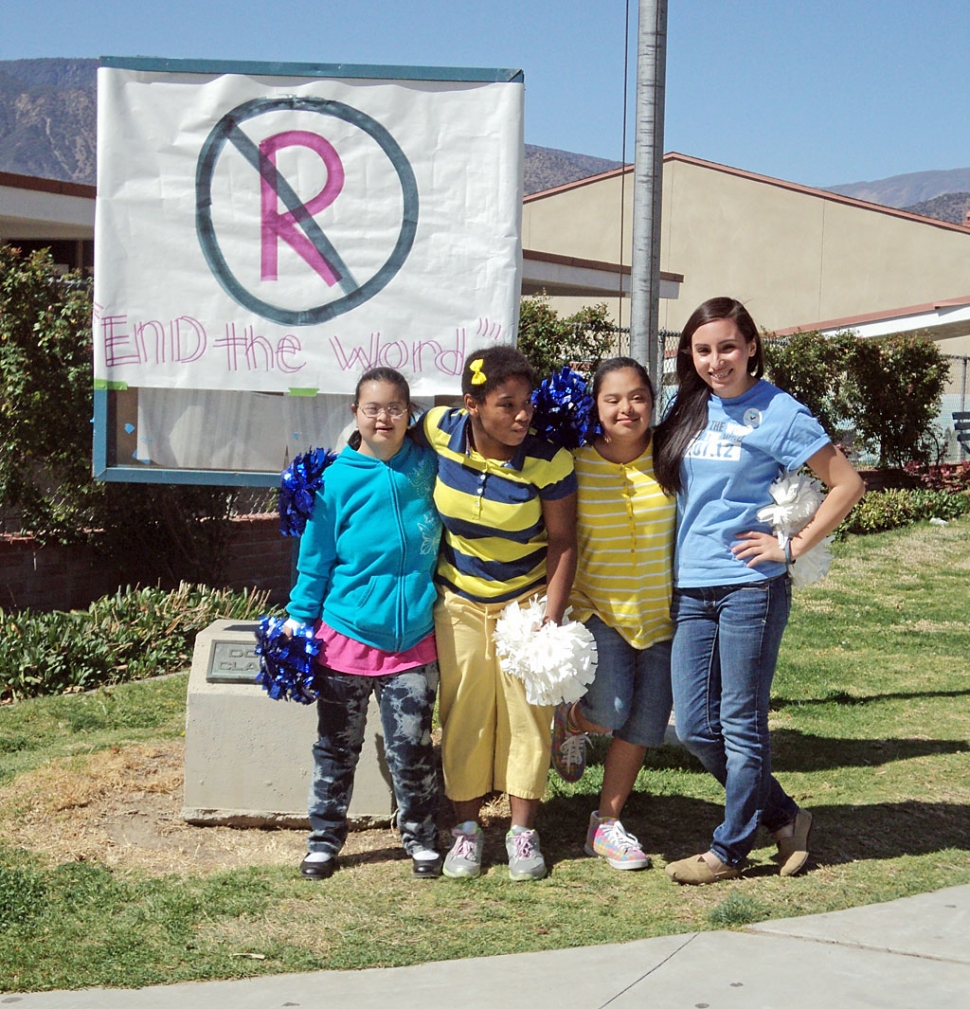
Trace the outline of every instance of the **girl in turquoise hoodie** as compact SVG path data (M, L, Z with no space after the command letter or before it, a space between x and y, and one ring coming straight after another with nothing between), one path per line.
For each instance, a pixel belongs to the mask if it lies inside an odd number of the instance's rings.
M398 826L415 876L432 877L441 873L436 826L438 788L431 739L431 721L438 676L432 614L436 596L433 580L441 529L432 498L436 472L435 454L405 438L411 411L409 387L402 375L391 368L376 368L361 376L352 406L359 430L328 469L300 544L297 581L290 598L286 630L291 633L300 624L314 624L320 647L314 684L318 690L318 737L313 747L314 764L308 809L311 829L301 871L306 878L329 878L347 835L347 812L364 735L366 713L371 692L377 696L383 726L385 753L398 809Z

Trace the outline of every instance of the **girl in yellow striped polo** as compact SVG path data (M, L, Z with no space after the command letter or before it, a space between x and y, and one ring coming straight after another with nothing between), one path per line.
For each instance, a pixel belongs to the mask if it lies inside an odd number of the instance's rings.
M676 513L675 499L662 491L654 476L650 424L654 399L650 377L636 360L621 357L605 361L595 373L591 390L599 432L591 444L574 451L578 487L577 528L579 560L571 597L572 618L583 621L596 639L598 656L596 678L581 701L557 708L553 736L553 757L558 773L569 782L584 774L586 733L613 735L604 766L604 781L598 809L591 814L585 851L603 858L615 869L643 869L651 864L636 838L625 830L619 818L644 759L646 748L662 744L672 705L670 674L672 559Z
M566 607L576 563L575 518L576 485L571 455L530 433L534 372L525 358L511 346L495 346L469 354L462 372L463 409L433 408L423 416L417 437L438 453L438 478L433 496L445 531L435 578L440 592L434 619L440 671L440 712L445 790L454 805L458 824L452 832L455 842L444 863L444 875L454 878L476 877L480 872L484 836L478 821L484 795L495 789L509 794L512 826L505 840L512 880L540 879L547 872L534 822L549 769L551 708L527 703L523 681L502 672L492 640L496 620L510 600L526 600L537 592L547 595L545 620L560 623Z

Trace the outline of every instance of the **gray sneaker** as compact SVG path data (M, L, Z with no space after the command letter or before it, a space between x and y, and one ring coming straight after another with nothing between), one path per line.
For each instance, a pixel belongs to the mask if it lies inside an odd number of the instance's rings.
M541 851L538 833L534 830L525 830L518 832L511 830L506 834L506 845L509 861L509 874L513 881L542 879L547 873L547 867Z
M484 840L484 833L477 823L468 821L452 829L452 834L455 839L453 846L446 856L443 865L443 874L447 877L456 879L465 878L477 878L480 874Z

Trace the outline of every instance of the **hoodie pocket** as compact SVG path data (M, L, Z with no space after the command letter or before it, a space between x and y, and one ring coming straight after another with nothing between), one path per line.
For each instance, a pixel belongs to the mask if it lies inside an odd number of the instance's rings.
M412 572L403 576L384 575L374 576L354 604L353 621L363 635L375 640L396 642L385 646L389 650L400 647L399 642L432 622L432 613L437 594L433 581L426 573Z
M378 575L370 579L368 584L353 601L354 611L352 616L353 622L363 634L371 635L377 631L380 638L395 636L395 594L398 588L399 579L391 575Z

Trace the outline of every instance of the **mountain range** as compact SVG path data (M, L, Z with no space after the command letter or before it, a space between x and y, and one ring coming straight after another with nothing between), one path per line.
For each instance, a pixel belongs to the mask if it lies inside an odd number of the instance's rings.
M95 76L98 60L33 59L0 62L0 170L22 174L93 184L96 172L96 99Z
M96 78L97 60L52 58L0 61L0 171L92 184L96 177ZM963 222L970 207L970 168L909 173L879 180L826 187L833 192L955 223ZM619 167L618 161L526 144L524 178L525 194L537 192Z

